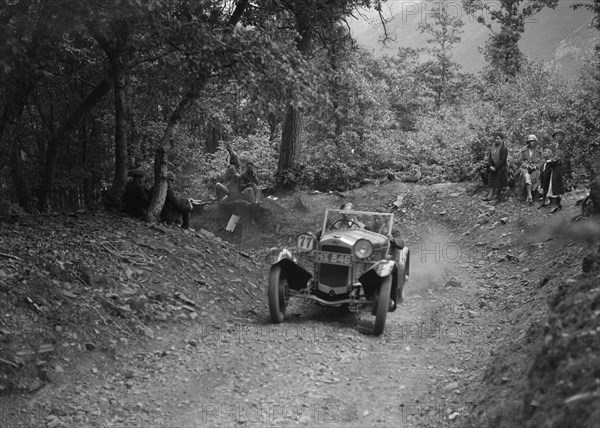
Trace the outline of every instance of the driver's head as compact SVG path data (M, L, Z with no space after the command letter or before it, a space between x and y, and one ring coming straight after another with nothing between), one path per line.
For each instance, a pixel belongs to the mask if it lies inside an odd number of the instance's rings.
M341 210L352 210L353 208L353 204L349 202L343 203L340 207ZM344 214L342 217L344 220L352 219L352 216Z

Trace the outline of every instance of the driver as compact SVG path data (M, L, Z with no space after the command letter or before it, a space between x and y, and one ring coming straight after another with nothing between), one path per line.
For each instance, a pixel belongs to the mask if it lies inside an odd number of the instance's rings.
M333 223L331 230L363 229L365 225L359 222L354 215L347 214L343 214L341 219ZM353 210L353 204L349 202L345 202L347 203L342 204L340 208L342 210Z

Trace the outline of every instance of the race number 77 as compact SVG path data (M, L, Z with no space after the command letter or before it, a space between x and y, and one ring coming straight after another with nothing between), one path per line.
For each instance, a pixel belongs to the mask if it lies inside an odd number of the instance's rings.
M298 239L298 241L297 245L299 250L303 250L308 251L312 250L314 247L314 239L312 236L308 235L300 235Z

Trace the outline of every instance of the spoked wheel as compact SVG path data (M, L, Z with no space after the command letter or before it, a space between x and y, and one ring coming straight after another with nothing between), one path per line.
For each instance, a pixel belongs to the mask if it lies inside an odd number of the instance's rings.
M268 301L271 319L275 323L281 323L284 319L289 296L289 290L287 281L282 274L281 266L272 266L269 277L268 294Z
M379 294L376 298L376 316L374 328L374 334L379 335L383 333L385 326L388 311L389 311L390 296L392 281L391 275L388 275L383 281L380 287Z

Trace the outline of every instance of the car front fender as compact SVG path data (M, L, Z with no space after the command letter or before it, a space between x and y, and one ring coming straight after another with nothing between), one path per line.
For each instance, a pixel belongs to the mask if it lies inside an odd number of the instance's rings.
M373 265L369 270L374 270L375 274L382 278L386 277L392 273L395 267L395 262L392 260L381 260Z
M396 262L392 260L381 260L373 265L358 278L359 282L362 284L366 298L372 298L372 295L378 291L383 281L383 278L392 275L392 288L396 287L397 279L397 269Z
M267 256L267 260L271 265L271 269L275 266L281 266L282 274L286 279L290 288L297 290L304 289L313 275L307 270L299 264L297 258L293 256L292 252L287 249L283 249L271 248Z

